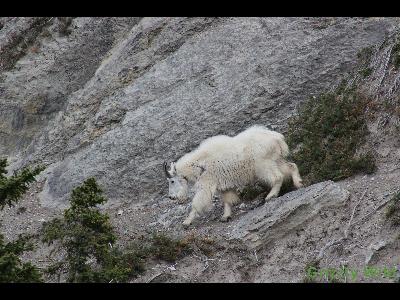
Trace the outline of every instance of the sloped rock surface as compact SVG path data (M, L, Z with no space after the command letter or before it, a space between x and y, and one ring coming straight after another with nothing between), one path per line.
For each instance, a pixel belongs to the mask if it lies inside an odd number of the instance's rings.
M86 83L90 80L101 63L118 40L138 22L141 18L70 18L69 22L61 18L8 18L2 19L4 24L0 32L0 155L6 155L16 159L24 157L35 150L36 141L49 135L50 128L54 128L54 124L49 125L54 118L64 113L72 99L77 97L76 92L85 88ZM60 150L52 143L54 152ZM28 152L23 151L31 144ZM81 104L87 107L90 103Z
M366 264L390 266L399 262L398 228L389 227L385 218L384 205L398 189L400 172L398 126L399 72L393 63L395 45L399 40L399 18L26 18L7 18L0 18L0 156L7 156L13 161L10 171L32 163L46 164L47 168L40 176L39 181L16 207L0 212L5 236L10 239L23 232L36 233L43 222L59 215L59 209L66 204L70 190L89 176L96 176L114 207L105 207L123 243L129 244L131 239L152 230L166 230L172 234L193 234L210 236L224 246L213 258L189 256L178 262L170 274L157 276L169 265L153 269L142 279L166 282L300 282L304 276L304 268L324 250L320 266L337 268L345 264L361 271ZM350 71L352 83L364 88L369 99L388 106L369 126L371 133L366 146L375 150L379 166L378 171L370 175L357 175L336 183L325 182L284 195L257 208L257 202L235 206L233 222L218 223L223 208L220 201L215 201L214 210L202 218L187 232L180 226L191 204L179 205L164 197L167 187L161 168L163 160L175 160L198 145L201 140L215 134L234 134L253 124L264 124L284 134L288 118L305 99L335 86ZM49 248L42 246L35 254L30 253L26 256L44 267ZM361 67L357 53L373 45L372 56ZM348 238L336 244L331 242L342 239L346 227L354 216ZM356 68L371 68L368 77ZM360 277L357 281L369 281Z
M233 229L231 238L241 239L251 248L258 248L261 246L266 246L293 230L301 227L301 225L314 217L319 213L321 209L344 205L350 194L348 191L331 181L326 181L309 186L286 194L278 198L274 198L267 202L261 207L243 215Z
M7 145L20 145L13 167L17 168L29 163L43 163L47 165L46 182L41 198L44 205L57 206L64 204L70 190L89 176L95 176L103 186L114 204L136 202L156 198L165 193L166 187L160 166L164 160L175 160L198 145L203 139L216 134L234 134L253 124L264 124L282 132L285 128L285 121L294 111L301 101L329 87L354 66L358 50L379 42L397 25L395 18L330 18L326 19L300 18L143 18L135 25L136 20L126 20L118 27L114 19L96 20L76 18L70 25L89 31L90 26L82 23L105 22L102 31L108 26L123 29L121 34L113 34L106 47L95 47L91 44L104 33L98 31L84 35L86 40L71 39L61 43L54 53L58 53L75 42L83 48L74 52L94 58L91 68L84 66L85 61L75 64L76 59L71 55L65 66L76 66L76 72L51 74L51 70L35 71L31 67L7 73L5 88L14 90L14 98L27 99L22 93L16 94L16 90L26 91L10 82L18 75L25 76L30 73L38 78L34 87L36 97L30 97L32 105L42 107L43 114L29 123L25 104L1 100L6 108L3 135ZM55 86L71 86L59 94ZM52 93L39 97L50 85ZM2 154L10 154L10 147L5 147ZM12 124L18 127L16 139ZM11 99L4 94L1 99Z

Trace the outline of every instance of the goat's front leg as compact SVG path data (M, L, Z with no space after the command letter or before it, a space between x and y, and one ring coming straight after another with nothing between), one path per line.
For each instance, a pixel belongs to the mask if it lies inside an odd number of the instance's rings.
M191 211L189 215L184 221L183 223L182 223L184 227L188 227L193 221L196 218L208 207L212 206L212 199L214 195L215 191L207 189L200 189L195 195L192 202L192 206Z
M224 202L224 213L222 217L220 219L221 222L225 222L229 221L232 217L232 204L230 203Z
M193 221L193 220L199 216L199 214L196 210L192 208L190 214L189 212L189 216L185 219L183 223L182 223L184 227L188 227Z
M239 202L239 198L236 192L232 190L228 191L227 191L222 194L222 198L224 205L224 213L220 220L223 222L227 222L230 218L231 220L232 210L232 205L238 202Z

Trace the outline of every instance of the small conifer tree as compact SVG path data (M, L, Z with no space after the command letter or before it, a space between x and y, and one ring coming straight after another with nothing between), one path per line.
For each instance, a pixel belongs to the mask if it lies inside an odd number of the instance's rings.
M112 281L117 282L125 281L129 278L142 271L142 258L138 252L123 252L114 245L116 241L116 236L107 215L100 212L98 205L105 203L108 200L102 195L102 191L96 182L94 178L89 178L80 186L73 190L70 200L71 206L64 213L63 218L57 218L43 225L43 241L49 244L57 241L59 247L65 251L65 257L59 262L51 266L48 270L50 274L60 274L62 269L67 270L67 282L108 282Z
M22 253L33 249L33 245L30 241L30 237L26 235L20 235L15 241L6 243L4 240L4 236L0 233L0 282L5 283L38 282L42 281L39 269L30 263L23 263L19 257ZM35 176L39 174L44 168L39 167L32 170L26 168L10 177L6 177L7 159L0 159L0 210L3 210L6 205L11 206L15 205L27 190L30 183L35 182Z

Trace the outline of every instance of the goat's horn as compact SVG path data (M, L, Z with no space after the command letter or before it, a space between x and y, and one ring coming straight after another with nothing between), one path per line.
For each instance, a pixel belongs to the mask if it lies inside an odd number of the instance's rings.
M163 166L165 174L166 174L167 178L171 178L172 177L168 170L168 166L167 162L164 162Z

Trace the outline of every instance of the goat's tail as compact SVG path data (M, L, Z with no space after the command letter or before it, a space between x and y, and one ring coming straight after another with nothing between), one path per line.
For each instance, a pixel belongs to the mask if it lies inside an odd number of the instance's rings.
M282 157L286 158L289 154L289 148L287 144L284 139L283 135L280 136L282 137L277 139L279 147L280 147L281 151L281 153Z

